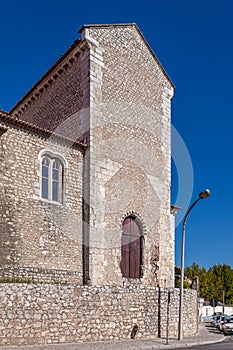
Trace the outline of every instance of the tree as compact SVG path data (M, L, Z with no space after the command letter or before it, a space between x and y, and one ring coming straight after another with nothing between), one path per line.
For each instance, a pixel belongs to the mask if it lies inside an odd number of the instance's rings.
M223 293L225 296L225 303L229 304L233 303L233 271L230 266L225 264L219 265L215 265L207 271L204 267L199 267L197 263L194 262L191 266L186 267L184 273L186 280L188 279L192 281L197 277L199 278L199 295L206 300L216 299L219 301L223 301Z
M207 278L209 282L209 296L208 294L209 299L214 298L220 301L222 301L223 297L223 292L225 295L225 304L229 304L233 303L233 271L229 265L224 264L222 265L215 265L207 271Z
M198 278L199 284L199 290L201 296L202 289L205 284L205 282L204 284L206 274L206 270L204 267L200 268L198 264L194 262L192 265L193 266L186 267L184 273L185 277L193 281L197 278Z

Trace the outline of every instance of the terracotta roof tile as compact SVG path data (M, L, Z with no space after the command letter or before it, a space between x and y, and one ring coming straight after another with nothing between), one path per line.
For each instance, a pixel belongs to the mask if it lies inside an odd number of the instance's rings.
M59 134L47 129L42 128L27 122L14 117L7 113L0 110L0 121L3 121L12 125L15 125L27 130L31 131L44 136L49 136L56 140L70 144L73 146L77 146L86 149L87 145L83 143L78 141L74 141L69 137ZM3 127L5 131L7 129Z

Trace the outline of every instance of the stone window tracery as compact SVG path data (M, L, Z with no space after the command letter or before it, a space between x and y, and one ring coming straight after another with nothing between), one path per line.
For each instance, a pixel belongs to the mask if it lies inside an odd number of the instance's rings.
M41 198L47 200L60 203L63 203L64 181L64 176L65 162L60 155L57 155L50 151L44 151L41 155L40 160L41 158Z

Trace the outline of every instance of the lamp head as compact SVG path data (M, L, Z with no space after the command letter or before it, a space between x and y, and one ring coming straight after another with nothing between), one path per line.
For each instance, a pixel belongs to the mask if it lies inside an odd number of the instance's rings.
M211 190L207 189L203 191L199 194L199 197L202 199L204 199L210 196L210 191Z

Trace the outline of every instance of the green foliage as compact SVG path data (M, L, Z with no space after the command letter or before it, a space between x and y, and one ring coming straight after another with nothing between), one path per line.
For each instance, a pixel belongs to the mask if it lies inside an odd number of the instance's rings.
M186 281L184 281L183 286L184 288L189 289L191 288L191 285ZM180 288L180 279L177 279L175 284L175 288Z
M221 302L223 301L223 296L225 296L225 304L233 304L233 271L230 266L225 264L219 265L215 265L207 271L204 267L199 267L197 263L193 263L192 266L186 267L184 273L186 278L193 280L198 276L199 282L199 296L203 298L208 301L214 298Z
M183 287L187 289L191 289L191 285L186 281L184 281L183 286Z
M34 282L31 281L26 279L14 278L0 278L0 283L6 284L11 283L15 283L30 284Z
M180 288L180 279L176 279L175 282L175 288Z

